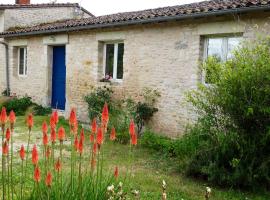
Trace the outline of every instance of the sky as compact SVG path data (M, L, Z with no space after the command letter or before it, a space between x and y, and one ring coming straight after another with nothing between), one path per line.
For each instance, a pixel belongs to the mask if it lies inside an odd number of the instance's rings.
M161 7L177 5L184 4L202 1L200 0L56 0L58 4L59 3L68 3L66 2L75 3L80 3L80 5L89 11L93 14L97 16L115 13L121 12L132 11L141 10L145 9ZM54 0L31 0L31 3L49 3L53 1ZM0 4L14 4L16 0L0 0Z

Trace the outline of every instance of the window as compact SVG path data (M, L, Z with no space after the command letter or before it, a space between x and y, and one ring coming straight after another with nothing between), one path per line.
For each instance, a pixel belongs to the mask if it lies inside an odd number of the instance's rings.
M27 74L27 48L25 47L19 47L18 50L18 72L19 76L26 76Z
M116 80L123 79L123 63L124 47L124 43L106 43L104 46L104 58L105 78L108 77Z
M234 37L218 37L206 38L205 45L204 58L206 59L211 56L211 57L215 57L218 61L223 62L224 62L232 58L233 54L232 53L239 45L243 37L237 36ZM203 75L203 82L207 84L211 84L212 82L210 81L211 73L207 68Z

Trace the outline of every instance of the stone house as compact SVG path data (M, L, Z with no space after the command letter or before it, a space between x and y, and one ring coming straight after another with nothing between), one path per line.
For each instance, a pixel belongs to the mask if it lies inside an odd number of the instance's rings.
M76 107L81 120L87 120L87 107L83 97L90 92L92 87L110 85L118 95L129 96L137 96L145 87L158 89L161 95L157 104L159 110L155 115L151 127L173 137L183 133L187 124L192 122L195 118L194 113L185 100L185 93L192 89L196 89L198 83L205 83L204 74L199 68L199 61L210 55L214 55L223 60L230 59L232 50L238 46L241 40L253 40L257 34L268 34L270 29L269 19L270 15L270 0L213 0L204 2L133 12L128 12L96 17L85 18L78 20L71 19L29 27L9 29L0 34L8 44L9 52L10 91L19 95L30 95L36 102L65 110L66 116L72 107ZM104 83L99 81L107 74L113 77L111 83ZM19 53L21 48L27 48L27 57Z

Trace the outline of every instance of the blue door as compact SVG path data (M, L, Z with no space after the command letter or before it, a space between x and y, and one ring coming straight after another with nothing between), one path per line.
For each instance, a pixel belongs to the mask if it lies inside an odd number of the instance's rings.
M65 110L66 92L66 74L65 55L65 46L56 46L54 47L53 48L53 58L52 87L52 100L51 104L52 108L63 110Z

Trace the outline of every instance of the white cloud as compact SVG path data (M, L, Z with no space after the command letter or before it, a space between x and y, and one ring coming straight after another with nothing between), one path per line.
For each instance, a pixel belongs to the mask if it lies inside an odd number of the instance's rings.
M95 15L99 15L110 14L120 12L131 11L147 9L152 8L162 7L176 5L202 1L200 0L57 0L57 3L64 3L68 2L75 3L81 3L82 6ZM0 4L14 4L16 0L0 0ZM31 3L48 3L51 1L49 0L31 0Z

